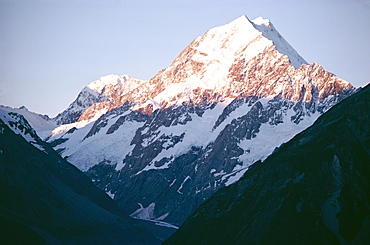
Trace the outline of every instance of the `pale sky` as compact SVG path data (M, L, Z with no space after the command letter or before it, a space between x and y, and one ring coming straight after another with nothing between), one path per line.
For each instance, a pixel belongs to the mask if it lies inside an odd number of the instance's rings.
M350 82L356 87L365 85L370 82L370 0L198 0L129 0L0 0L0 104L14 107L25 106L32 111L53 116L67 108L84 86L102 76L110 74L128 74L136 78L149 79L160 70L169 66L179 53L194 39L214 27L225 24L243 15L251 19L261 16L270 20L281 34L308 63L317 62L329 71Z

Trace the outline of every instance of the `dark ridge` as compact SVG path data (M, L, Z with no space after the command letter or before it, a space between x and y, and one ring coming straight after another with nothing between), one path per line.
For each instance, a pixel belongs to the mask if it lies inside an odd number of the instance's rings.
M0 118L0 234L0 244L7 244L90 244L159 244L160 240L150 233L136 221L123 212L104 192L96 187L86 175L62 158L45 143L43 152L29 143L21 136L15 134Z

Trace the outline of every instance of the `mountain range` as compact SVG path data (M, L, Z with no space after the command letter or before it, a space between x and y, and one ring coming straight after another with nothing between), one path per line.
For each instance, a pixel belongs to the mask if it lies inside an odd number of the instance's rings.
M234 185L258 161L264 161L270 154L280 150L281 146L303 130L309 127L323 114L336 104L358 91L351 84L337 77L316 63L308 64L279 33L270 21L260 17L254 20L243 16L227 24L211 29L191 42L168 67L160 71L148 81L136 79L128 75L108 75L88 84L66 110L51 119L31 112L24 108L15 109L2 106L0 109L16 115L22 114L40 137L40 143L52 148L62 157L87 175L96 186L108 194L120 208L132 217L172 227L180 226L199 206L221 188ZM25 138L37 148L39 141Z

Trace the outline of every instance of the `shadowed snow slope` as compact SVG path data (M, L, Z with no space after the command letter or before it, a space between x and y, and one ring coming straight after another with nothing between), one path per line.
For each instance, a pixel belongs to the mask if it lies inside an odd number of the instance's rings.
M230 186L220 189L191 215L174 235L163 244L369 244L370 240L370 85L335 106L322 116L309 128L296 136L290 141L283 145L264 161L255 163L238 182Z
M57 126L56 122L45 115L41 115L33 112L30 112L27 108L23 107L17 108L13 108L5 106L0 106L0 110L11 112L22 115L28 122L37 133L38 136L43 139L47 138L51 133Z

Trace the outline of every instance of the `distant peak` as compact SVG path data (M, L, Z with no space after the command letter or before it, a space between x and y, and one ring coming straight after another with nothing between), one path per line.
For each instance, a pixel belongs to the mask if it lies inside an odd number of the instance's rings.
M245 21L245 20L249 21L249 18L245 15L243 15L234 20L235 21L239 20L240 21Z
M272 24L269 19L264 19L264 18L260 16L253 20L251 20L245 15L243 15L238 18L230 22L229 24L252 24L253 26L257 25L259 26L263 25L270 28Z
M124 75L110 74L111 75L106 75L101 77L97 80L92 82L87 85L88 88L96 91L100 93L101 93L104 87L108 85L113 85L128 83L134 81L139 82L143 80L133 78L132 76L125 74Z
M295 69L297 69L303 64L308 64L280 34L275 28L269 19L264 19L263 17L259 17L251 21L246 15L243 15L225 25L213 28L208 33L210 38L206 39L208 43L212 47L208 53L214 52L214 47L218 46L222 48L228 47L236 51L240 50L250 44L254 47L249 49L248 57L251 58L264 50L268 46L274 45L279 52L287 56ZM260 40L257 43L256 40ZM208 52L204 51L202 52L206 53ZM225 56L225 53L221 54ZM261 36L264 38L259 38ZM266 42L267 40L271 42Z
M268 27L271 27L271 23L269 19L264 19L264 18L260 16L253 20L251 21L256 25L264 25Z
M252 24L252 23L246 15L243 15L238 18L230 22L229 25L245 25Z

